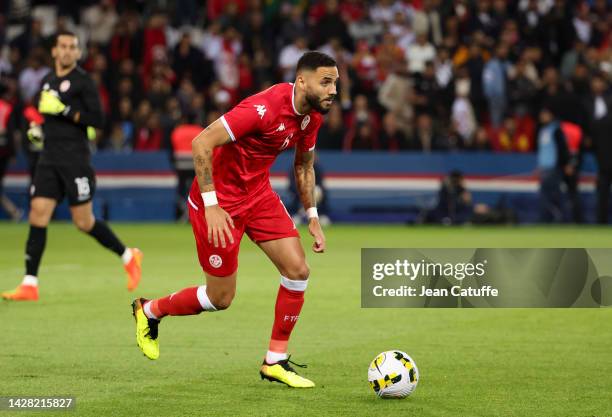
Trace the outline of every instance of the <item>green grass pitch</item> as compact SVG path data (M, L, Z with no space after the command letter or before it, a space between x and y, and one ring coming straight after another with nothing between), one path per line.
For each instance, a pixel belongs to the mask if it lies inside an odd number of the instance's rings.
M279 280L277 272L259 249L244 238L241 252L237 296L230 310L219 313L165 319L160 328L161 358L149 362L136 347L130 305L133 296L156 297L203 282L189 225L113 225L126 244L139 246L145 252L143 281L134 296L125 290L125 277L119 260L68 224L51 224L41 271L41 302L29 304L0 302L0 396L35 396L68 395L77 397L77 410L66 415L91 416L513 416L612 416L612 309L483 309L471 310L403 309L360 309L360 247L612 247L612 234L606 228L470 228L335 226L327 229L328 251L321 256L306 252L312 271L305 306L289 347L296 361L310 365L302 373L318 383L314 390L294 390L259 379L258 368L266 349L273 318L273 307ZM405 350L416 360L421 376L417 391L406 400L379 400L367 385L367 366L377 353L391 349ZM21 280L27 225L0 224L0 289L12 288ZM312 240L302 229L303 243L309 248Z

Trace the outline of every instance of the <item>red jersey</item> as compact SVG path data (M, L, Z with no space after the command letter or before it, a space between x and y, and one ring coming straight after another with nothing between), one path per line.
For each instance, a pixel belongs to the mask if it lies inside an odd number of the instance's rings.
M317 134L322 122L322 116L314 110L306 114L297 113L294 103L294 88L292 83L280 83L245 99L220 118L233 142L216 148L213 155L213 173L215 189L220 206L231 215L236 215L248 208L260 196L265 195L264 191L271 191L269 176L270 168L279 154L286 149L297 145L303 151L312 151L315 147ZM191 192L199 192L199 187L193 187Z

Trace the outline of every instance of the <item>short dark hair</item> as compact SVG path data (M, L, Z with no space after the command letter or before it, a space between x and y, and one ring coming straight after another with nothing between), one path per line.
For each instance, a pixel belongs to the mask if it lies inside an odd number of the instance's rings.
M305 53L304 53L297 63L296 72L303 70L315 70L320 67L334 67L337 65L335 60L330 56L326 54L316 51L310 51Z
M54 46L57 46L59 39L60 36L67 36L74 37L78 39L77 35L74 32L66 30L60 30L55 34L54 41Z

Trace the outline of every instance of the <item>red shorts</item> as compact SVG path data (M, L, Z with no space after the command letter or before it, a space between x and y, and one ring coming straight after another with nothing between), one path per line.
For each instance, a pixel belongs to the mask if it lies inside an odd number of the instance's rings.
M300 237L294 223L277 193L271 190L260 195L251 207L237 215L232 217L235 227L232 231L234 243L230 244L226 237L226 248L219 247L215 248L213 243L208 243L208 231L205 218L204 207L201 195L192 193L188 200L189 215L196 242L199 261L204 271L211 275L219 277L229 276L237 270L240 241L245 232L254 243L290 237Z

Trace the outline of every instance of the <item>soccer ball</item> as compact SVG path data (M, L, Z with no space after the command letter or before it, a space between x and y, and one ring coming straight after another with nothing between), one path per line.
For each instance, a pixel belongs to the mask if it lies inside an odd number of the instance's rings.
M410 356L403 351L395 350L379 353L371 363L368 370L368 379L370 386L379 397L386 398L404 398L410 395L416 388L419 378L419 373L416 364Z

